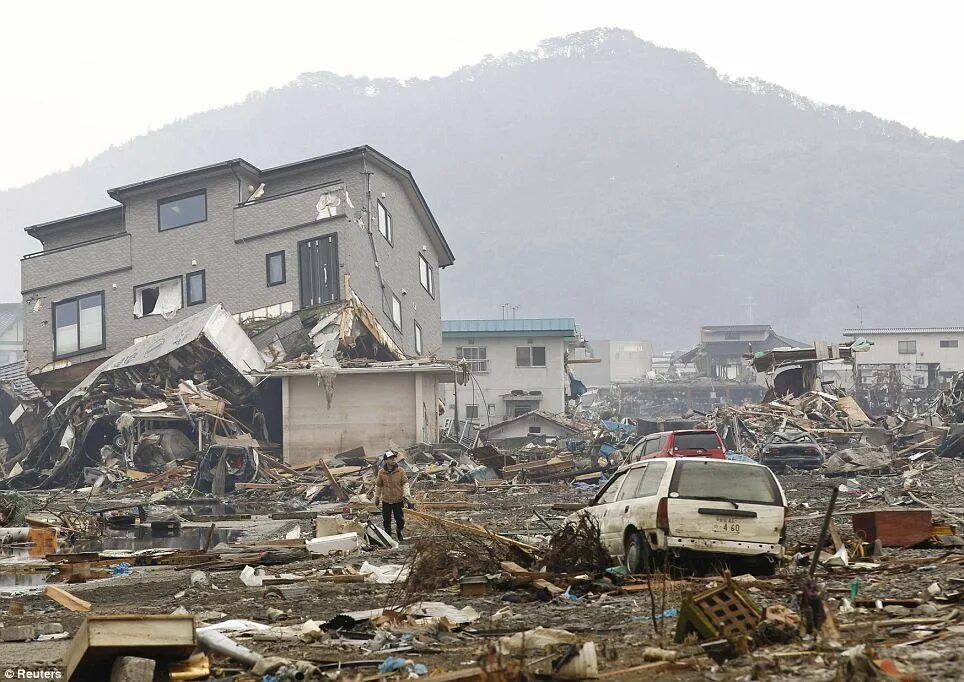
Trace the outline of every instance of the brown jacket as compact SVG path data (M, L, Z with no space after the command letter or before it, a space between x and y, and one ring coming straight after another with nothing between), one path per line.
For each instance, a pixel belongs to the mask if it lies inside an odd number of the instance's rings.
M379 470L375 485L376 487L375 493L376 499L392 504L401 502L410 495L408 478L406 472L400 467L390 472L383 467Z

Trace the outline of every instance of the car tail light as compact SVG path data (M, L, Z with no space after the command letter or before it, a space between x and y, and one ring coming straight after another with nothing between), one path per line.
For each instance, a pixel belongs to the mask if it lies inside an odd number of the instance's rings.
M668 513L668 500L664 497L659 500L657 511L657 528L667 533L669 532Z

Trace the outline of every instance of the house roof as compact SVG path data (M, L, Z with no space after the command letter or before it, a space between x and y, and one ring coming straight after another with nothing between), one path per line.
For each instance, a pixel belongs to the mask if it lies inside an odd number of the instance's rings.
M771 330L771 325L709 325L707 326L702 326L700 330L713 331L764 331Z
M112 188L107 191L110 197L120 202L129 193L218 171L242 170L260 179L267 179L312 166L334 162L356 155L371 159L387 170L405 181L412 192L413 202L430 225L438 240L442 251L441 268L454 263L454 255L412 174L409 170L367 144L336 152L262 170L242 158L237 158L165 175ZM105 214L111 211L119 211L122 207L115 206L24 228L30 235L36 237L35 231L39 230Z
M530 318L501 320L497 319L481 320L442 320L442 336L455 337L465 335L519 335L532 334L544 336L554 336L577 337L578 329L574 318Z
M843 336L854 337L877 335L925 334L934 333L957 334L964 334L964 327L910 327L906 328L879 328L857 329L844 329Z
M6 384L12 387L14 392L21 398L32 399L43 398L43 394L30 379L27 374L25 361L20 361L0 366L0 384Z
M797 348L804 347L808 345L776 334L771 331L764 339L756 340L739 340L705 341L685 353L677 359L681 362L691 362L700 355L713 358L742 358L745 353L752 352L768 351L778 348Z
M492 425L484 428L480 429L479 433L484 434L495 430L518 421L526 420L534 418L551 423L567 430L572 433L578 433L583 430L580 426L573 422L568 421L551 414L540 411L533 411Z
M23 304L19 302L15 303L0 303L0 336L4 333L19 320L23 318Z

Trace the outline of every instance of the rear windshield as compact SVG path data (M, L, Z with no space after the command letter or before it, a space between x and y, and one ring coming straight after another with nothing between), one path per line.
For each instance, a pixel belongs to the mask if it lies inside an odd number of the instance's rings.
M769 469L760 466L738 465L722 461L679 461L676 467L670 489L670 493L683 498L721 498L738 502L745 502L762 504L783 505L775 479Z
M710 433L697 433L675 434L674 439L674 450L711 449L720 449L720 442L716 432Z

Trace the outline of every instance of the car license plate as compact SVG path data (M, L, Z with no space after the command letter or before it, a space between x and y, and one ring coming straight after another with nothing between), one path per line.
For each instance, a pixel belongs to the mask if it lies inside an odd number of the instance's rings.
M741 531L741 524L739 520L727 518L716 517L714 521L714 531L717 533L727 535L740 535Z

